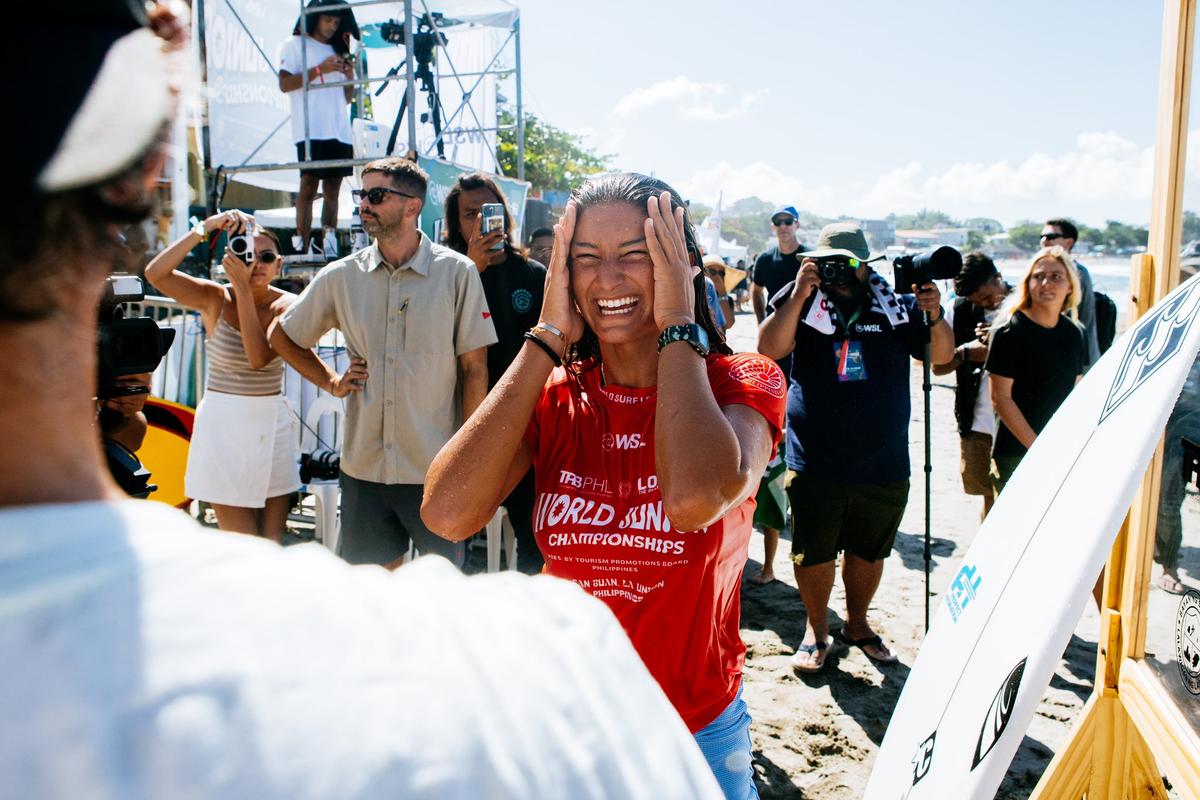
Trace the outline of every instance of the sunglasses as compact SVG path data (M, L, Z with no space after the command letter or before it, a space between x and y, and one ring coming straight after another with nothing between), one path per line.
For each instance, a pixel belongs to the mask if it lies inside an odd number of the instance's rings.
M356 204L360 204L364 198L372 205L377 205L382 204L388 194L392 194L407 198L417 199L414 195L409 194L392 189L383 187L376 187L369 190L353 190L351 193L352 197Z
M712 276L724 277L726 274L724 270L708 269L708 274Z
M1058 233L1042 233L1040 239L1048 241L1052 241L1056 239L1064 238L1064 234Z
M278 257L278 253L268 250L255 254L255 260L263 264L271 264L275 262Z
M788 216L783 218L778 218L772 219L772 224L777 227L783 227L793 225L796 221Z

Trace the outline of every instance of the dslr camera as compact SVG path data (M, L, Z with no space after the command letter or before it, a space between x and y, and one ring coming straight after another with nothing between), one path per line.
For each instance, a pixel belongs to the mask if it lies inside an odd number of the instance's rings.
M175 333L174 329L161 327L148 317L126 317L125 303L144 300L145 284L139 276L118 273L108 277L98 312L98 367L97 400L101 401L126 396L149 393L145 386L118 383L118 379L124 376L153 372L172 344ZM125 419L120 413L102 406L98 419L109 469L121 489L133 497L145 498L158 487L149 482L150 474L132 452L106 435L119 428Z
M962 256L957 250L949 246L942 246L930 252L917 255L907 255L896 258L893 262L894 279L893 286L895 292L902 294L911 294L913 285L920 286L938 280L949 280L957 276L962 267Z
M857 259L841 256L830 256L823 258L816 259L816 266L821 286L848 286L855 280L855 274L862 262ZM803 253L797 257L804 258Z

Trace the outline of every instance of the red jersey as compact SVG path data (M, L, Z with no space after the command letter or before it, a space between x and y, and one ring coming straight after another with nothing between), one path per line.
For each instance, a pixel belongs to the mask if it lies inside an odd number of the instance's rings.
M599 368L577 375L560 368L551 375L540 396L525 438L532 450L537 492L533 525L549 574L568 579L605 601L623 625L633 645L693 733L705 727L735 699L746 652L740 637L740 581L747 554L755 505L753 496L706 529L688 532L676 530L665 514L655 468L654 432L657 388L602 386ZM755 353L730 356L710 355L706 361L709 382L719 406L739 404L755 409L767 419L776 443L784 422L786 385L782 372L773 361Z

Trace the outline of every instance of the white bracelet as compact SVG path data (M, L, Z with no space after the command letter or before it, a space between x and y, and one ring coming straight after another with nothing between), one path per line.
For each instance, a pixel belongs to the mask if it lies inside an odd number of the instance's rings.
M565 336L563 332L547 322L539 322L537 326L543 328L547 331L565 342Z

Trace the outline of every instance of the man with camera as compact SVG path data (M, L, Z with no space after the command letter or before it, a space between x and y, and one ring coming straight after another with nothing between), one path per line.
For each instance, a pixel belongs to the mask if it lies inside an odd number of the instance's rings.
M829 641L828 603L836 575L836 558L842 552L847 609L845 625L834 637L880 664L897 660L868 622L867 614L907 502L909 479L910 359L922 357L928 332L932 364L951 360L954 335L942 317L939 290L920 269L904 270L905 294L897 295L867 264L873 260L861 229L846 222L825 226L816 251L806 254L796 280L783 287L772 299L768 315L760 327L759 352L776 359L792 355L788 397L787 464L791 472L788 492L793 518L792 556L796 580L807 612L806 634L791 663L797 672L817 672L824 666Z
M947 317L953 331L955 348L951 362L933 365L934 375L956 373L955 414L960 436L961 476L964 493L982 497L981 520L990 512L995 496L990 471L991 457L996 421L990 395L988 375L984 368L988 353L988 333L1002 303L1011 290L990 257L980 251L964 255L962 269L953 281L957 298Z
M165 160L164 139L175 116L165 75L182 73L187 63L169 64L158 39L139 25L138 13L180 48L188 35L169 8L111 0L66 0L56 6L56 41L73 56L44 63L41 75L56 87L56 102L46 107L40 82L13 85L15 108L44 108L10 132L22 157L12 162L0 226L0 335L7 350L0 371L0 651L6 679L0 683L0 795L30 799L62 797L319 798L411 797L720 796L711 772L686 728L604 605L566 582L520 578L464 578L432 558L396 574L369 567L351 567L314 545L283 549L269 541L211 531L161 503L124 499L105 468L96 422L97 316L107 274L119 257L118 227L144 217ZM39 41L16 43L18 60L35 58ZM504 675L503 703L494 697L495 674Z

